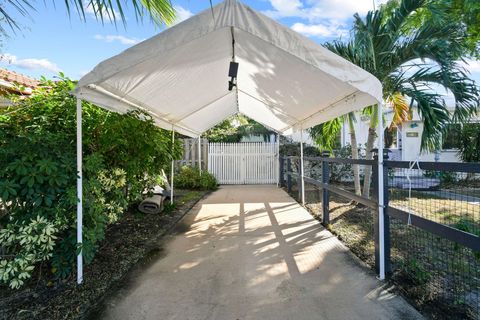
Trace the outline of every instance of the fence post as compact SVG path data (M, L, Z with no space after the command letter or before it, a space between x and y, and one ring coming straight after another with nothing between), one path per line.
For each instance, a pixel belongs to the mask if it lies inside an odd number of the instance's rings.
M387 210L388 208L388 169L385 165L382 173L384 180L384 208L383 212L384 224L384 246L385 268L385 274L391 274L391 259L390 250L391 246L390 239L390 221ZM375 250L375 269L378 274L380 270L379 232L379 214L378 209L374 215L373 222ZM378 166L374 165L372 167L372 184L374 189L372 193L372 200L378 201L378 181L379 177ZM388 161L388 155L391 150L384 149L383 159ZM374 160L378 162L378 149L373 149L374 155Z
M291 159L289 156L287 159L287 192L290 193L291 193L292 189L292 179L290 174L291 172Z
M388 213L389 199L389 186L388 167L384 165L383 167L384 195L384 208L383 212L384 218L384 234L385 266L385 272L387 276L391 274L391 244L390 225L390 221ZM384 161L388 160L390 151L389 149L384 149L383 156Z
M375 269L377 274L379 274L380 268L379 242L379 218L378 209L374 211L373 218L374 242ZM371 175L372 181L373 191L371 194L372 200L378 201L378 166L374 164L372 167L372 177ZM371 151L375 152L374 153L373 160L378 163L378 151L379 150L375 149Z
M284 157L279 156L279 183L280 187L283 187L284 185Z
M323 217L322 219L323 225L327 227L330 223L329 208L329 190L325 188L322 187L322 207ZM328 185L329 183L329 162L322 160L322 183ZM329 157L329 152L325 150L322 154L322 157L327 158Z

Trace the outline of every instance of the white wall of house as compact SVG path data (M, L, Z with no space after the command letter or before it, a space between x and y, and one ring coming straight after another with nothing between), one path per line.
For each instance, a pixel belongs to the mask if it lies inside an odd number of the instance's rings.
M242 136L240 142L270 142L275 143L276 141L276 134L272 133L269 137L267 137L263 135L253 135L253 134L246 136Z
M402 142L401 159L407 161L415 161L413 160L428 161L453 162L461 162L460 158L456 149L441 150L437 153L433 152L421 152L421 138L423 130L423 122L419 120L415 121L409 121L404 123L399 133Z
M417 111L413 111L412 120L403 123L397 130L397 149L393 148L392 151L391 158L397 160L412 161L417 160L424 161L461 162L457 149L441 150L437 153L433 152L421 152L421 140L423 129L423 123ZM362 147L366 144L370 119L368 116L357 114L356 118L357 122L355 126L357 134L357 141ZM347 124L342 127L342 147L350 143L350 138ZM391 111L387 111L385 114L385 119L386 123L390 123L393 115ZM375 141L375 145L377 145L377 141Z
M356 120L354 125L356 134L357 144L364 148L367 142L369 126L370 126L371 117L367 115L362 115L361 113L357 112L355 116ZM345 146L351 144L351 138L348 124L342 125L341 138L342 146ZM377 146L377 139L375 139L374 145Z
M303 130L302 134L300 131L293 132L291 135L286 136L290 138L295 142L300 142L303 134L303 142L308 145L315 145L314 141L312 139L309 134L307 130Z
M422 161L461 162L457 149L440 150L439 152L421 152L421 140L423 129L423 123L418 113L414 110L411 121L404 122L397 130L397 135L396 148L391 149L392 152L390 158L394 160L412 161L417 160ZM355 127L357 142L361 148L365 147L367 140L370 121L370 116L357 112ZM341 136L341 145L344 146L350 144L351 140L349 132L348 124L342 125ZM304 140L307 144L314 145L314 144L307 131L303 131ZM390 123L394 114L390 111L386 111L384 115L386 123ZM296 132L290 136L296 142L300 142L300 132ZM480 122L480 116L472 121ZM376 138L374 146L377 146L378 141Z

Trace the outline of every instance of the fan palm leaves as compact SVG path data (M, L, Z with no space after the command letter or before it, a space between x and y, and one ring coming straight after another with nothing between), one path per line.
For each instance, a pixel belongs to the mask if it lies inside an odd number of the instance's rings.
M352 112L340 117L313 127L309 129L309 133L312 138L320 149L332 152L337 143L337 138L341 130L343 125L348 124L353 159L357 159L359 157L359 153L355 129L356 118L354 113ZM359 165L353 165L354 180L355 192L357 195L361 195L361 190L359 169Z

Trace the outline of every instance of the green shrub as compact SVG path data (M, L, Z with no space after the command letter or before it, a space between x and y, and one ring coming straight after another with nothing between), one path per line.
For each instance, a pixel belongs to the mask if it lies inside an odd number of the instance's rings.
M18 224L8 224L4 229L0 230L0 242L5 248L12 249L16 253L14 258L0 260L0 269L1 281L9 283L11 288L18 288L30 277L36 263L48 260L52 255L54 246L58 231L54 224L43 217L38 216L29 221Z
M461 128L459 136L460 143L458 144L459 148L459 155L463 162L480 162L480 124L476 123L465 123Z
M68 79L62 78L56 82L42 80L41 86L30 99L13 98L16 107L0 110L0 205L2 209L0 220L0 282L7 283L13 288L17 288L30 277L38 262L47 263L56 277L66 277L75 265L77 251L82 248L86 264L92 260L97 249L98 244L104 237L107 225L116 222L129 205L141 198L144 190L156 184L162 170L168 168L172 160L180 157L181 149L180 141L175 144L172 153L171 133L156 127L153 120L147 115L136 111L123 115L110 112L88 103L83 103L83 140L84 160L83 164L84 236L82 247L77 247L76 238L76 155L75 151L76 131L76 100L70 93L76 85Z
M175 175L174 182L174 186L184 189L197 190L215 190L218 184L216 179L211 173L204 171L200 173L199 169L195 167L183 166L178 174Z

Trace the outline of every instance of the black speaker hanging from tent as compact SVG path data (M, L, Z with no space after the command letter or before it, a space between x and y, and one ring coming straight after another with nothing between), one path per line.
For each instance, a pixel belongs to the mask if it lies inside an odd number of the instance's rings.
M238 69L239 63L232 61L230 63L228 76L231 78L228 83L228 90L231 91L234 89L232 88L236 86L236 82L238 71Z

